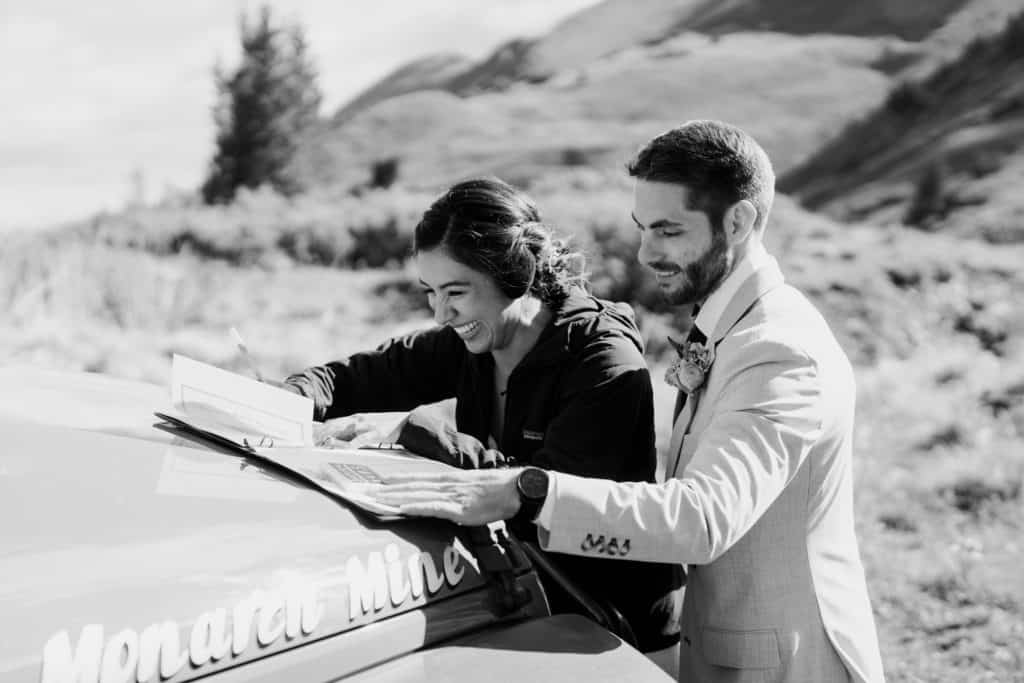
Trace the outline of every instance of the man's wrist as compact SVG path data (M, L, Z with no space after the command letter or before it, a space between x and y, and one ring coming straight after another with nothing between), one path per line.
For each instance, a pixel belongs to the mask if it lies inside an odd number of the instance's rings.
M515 485L519 500L519 508L514 517L515 521L526 522L534 522L538 515L546 499L549 488L549 475L545 470L535 467L524 467L516 476Z

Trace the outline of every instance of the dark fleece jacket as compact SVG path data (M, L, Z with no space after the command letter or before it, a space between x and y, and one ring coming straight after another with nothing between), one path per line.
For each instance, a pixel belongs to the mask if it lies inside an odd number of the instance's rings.
M507 385L505 421L499 451L519 463L578 475L625 481L654 481L655 463L652 384L642 354L642 342L629 305L604 301L576 290L557 312L536 343L512 372ZM452 397L456 398L456 429L487 444L494 406L494 360L489 353L473 355L450 327L439 327L390 340L375 350L306 370L286 379L314 400L317 420L362 412L406 410ZM668 646L678 640L678 630L673 618L675 594L668 595L681 585L681 570L669 565L562 555L550 557L589 593L610 600L628 619L644 651ZM536 528L532 524L512 526L517 536L536 542ZM554 611L567 604L557 590L550 591Z

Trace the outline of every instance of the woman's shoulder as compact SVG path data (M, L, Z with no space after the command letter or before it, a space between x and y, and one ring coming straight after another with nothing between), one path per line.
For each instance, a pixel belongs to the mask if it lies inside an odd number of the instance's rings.
M567 301L571 308L564 307L560 314L560 323L564 326L568 348L573 354L588 358L595 357L599 361L610 364L642 365L644 344L631 307L627 303L607 301L585 293Z

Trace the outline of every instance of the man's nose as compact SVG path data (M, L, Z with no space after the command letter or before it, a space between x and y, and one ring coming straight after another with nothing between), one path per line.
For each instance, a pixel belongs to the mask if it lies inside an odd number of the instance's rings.
M645 232L641 234L637 251L637 258L640 263L644 265L660 261L660 255L653 240Z

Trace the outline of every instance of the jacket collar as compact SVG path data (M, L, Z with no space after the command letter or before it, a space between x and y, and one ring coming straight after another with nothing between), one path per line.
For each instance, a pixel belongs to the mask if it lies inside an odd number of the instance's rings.
M716 324L712 333L708 335L709 343L716 344L722 340L726 335L756 302L767 293L784 283L784 277L775 258L767 254L755 270L745 278L734 295L730 298Z

